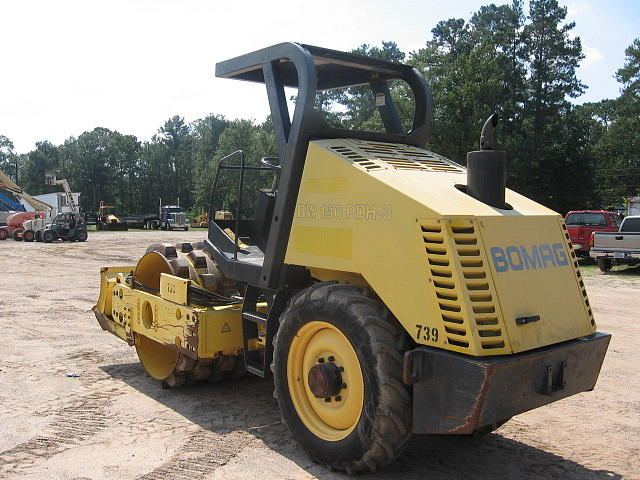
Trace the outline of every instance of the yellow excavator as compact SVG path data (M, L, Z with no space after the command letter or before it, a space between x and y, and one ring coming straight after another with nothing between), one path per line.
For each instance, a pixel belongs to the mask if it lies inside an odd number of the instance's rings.
M431 92L422 74L409 66L303 44L282 43L216 64L216 76L265 84L278 145L278 157L249 163L241 151L233 152L219 162L213 184L215 201L221 170L236 172L238 197L232 219L216 219L214 201L210 206L207 237L200 243L152 244L136 265L102 268L100 297L94 311L101 327L134 346L147 373L165 386L248 374L271 379L284 422L302 447L319 463L348 472L379 469L399 456L413 433L475 435L491 432L513 416L594 388L611 336L597 332L593 313L563 219L559 214L505 187L505 153L495 149L493 134L498 116L491 116L482 129L479 151L469 152L466 168L426 149L431 119ZM355 131L330 125L315 105L317 91L368 86L383 129L379 131ZM403 81L413 97L413 116L408 127L402 123L389 86ZM273 173L272 186L247 193L256 196L254 215L246 218L246 177L264 171ZM298 89L293 115L289 114L285 87Z

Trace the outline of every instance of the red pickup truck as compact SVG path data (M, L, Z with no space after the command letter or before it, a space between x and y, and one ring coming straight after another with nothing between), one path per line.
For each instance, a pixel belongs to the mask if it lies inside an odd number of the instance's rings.
M589 251L592 246L592 232L617 232L619 227L618 215L614 212L595 210L583 210L581 211L571 211L567 213L565 220L573 247L577 255L588 255Z

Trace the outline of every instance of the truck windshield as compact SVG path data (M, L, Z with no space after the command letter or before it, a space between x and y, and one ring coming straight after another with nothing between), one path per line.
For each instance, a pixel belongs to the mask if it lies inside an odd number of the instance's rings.
M638 218L628 218L624 219L622 225L620 229L620 231L627 232L640 232L640 217L636 217Z
M166 207L168 208L163 207L163 211L167 213L182 213L182 211L180 207Z
M581 213L572 213L568 215L565 221L566 225L571 226L607 226L605 215L600 213L593 213L583 212Z

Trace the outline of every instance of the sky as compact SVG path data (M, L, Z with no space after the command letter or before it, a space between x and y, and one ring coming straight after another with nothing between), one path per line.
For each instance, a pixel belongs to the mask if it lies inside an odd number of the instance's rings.
M169 117L179 114L189 122L215 112L231 119L250 118L261 121L269 114L264 86L214 77L215 63L245 53L285 41L295 41L340 50L350 50L364 43L379 45L382 40L396 42L404 52L420 49L430 37L430 31L438 21L453 17L467 19L489 0L438 1L434 0L326 0L322 2L231 0L0 0L0 133L13 141L16 153L25 153L34 148L37 141L48 140L56 144L99 126L148 140ZM578 72L579 78L590 87L577 103L617 97L620 86L612 76L624 62L624 50L640 33L640 0L559 0L568 10L568 21L576 21L574 33L581 37L585 57Z

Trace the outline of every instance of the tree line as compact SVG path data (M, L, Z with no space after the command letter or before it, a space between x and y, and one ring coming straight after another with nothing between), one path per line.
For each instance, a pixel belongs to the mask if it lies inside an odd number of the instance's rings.
M380 46L363 45L352 52L392 61L409 63L424 73L433 91L433 126L428 148L464 165L467 152L478 148L480 129L485 119L495 110L501 119L496 135L499 148L507 151L508 186L560 212L583 208L599 208L622 204L623 198L640 194L640 38L626 49L626 63L614 74L622 87L618 98L578 105L571 102L588 88L576 76L580 61L584 58L580 38L571 34L575 23L566 21L566 9L555 0L531 0L525 13L522 0L514 0L510 5L484 5L468 19L448 19L440 22L431 30L432 36L419 51L402 52L394 41L382 42ZM17 173L19 184L33 195L50 191L43 183L45 171L56 171L58 178L68 178L74 191L81 191L82 211L94 211L101 199L124 215L155 211L160 196L166 204L178 202L193 215L207 210L215 166L223 156L236 150L244 149L248 162L256 165L261 157L277 155L271 120L260 123L249 120L230 120L214 114L190 123L177 115L167 120L149 141L100 127L55 145L48 141L37 142L34 150L26 154L15 154L10 139L0 135L0 168L12 177ZM317 103L331 123L354 129L381 130L382 124L369 88L358 87L318 93ZM403 84L393 84L392 91L405 127L413 115L410 90ZM218 208L234 209L237 201L234 181L221 179L225 186L216 197ZM268 174L249 177L247 191L270 182Z

